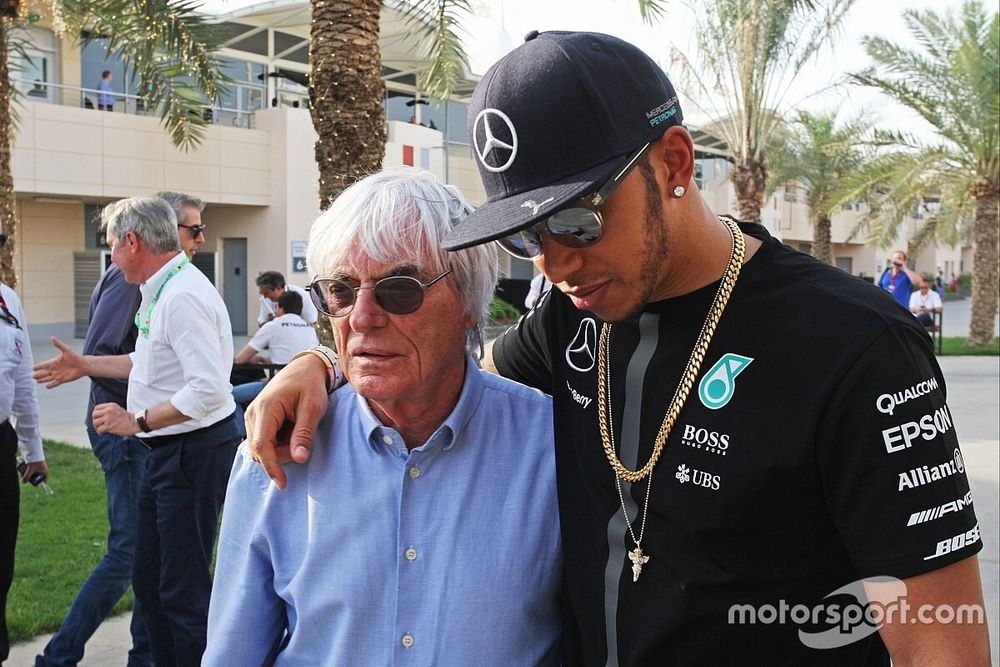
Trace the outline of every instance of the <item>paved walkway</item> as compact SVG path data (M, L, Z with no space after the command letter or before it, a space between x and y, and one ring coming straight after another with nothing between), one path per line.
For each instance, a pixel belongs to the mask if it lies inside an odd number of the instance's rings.
M980 559L991 637L992 664L1000 665L1000 420L1000 357L941 357L940 362L948 387L949 406L954 416L974 496L984 544ZM44 436L83 447L90 447L81 420L87 402L88 382L79 381L53 390L39 389L39 402ZM127 651L130 645L129 614L107 620L87 645L87 654L80 667L116 667L125 664ZM967 336L970 311L969 300L945 303L944 336ZM14 667L29 667L50 637L42 636L13 647L7 665ZM46 341L33 341L32 348L36 360L50 358L52 349ZM66 341L78 350L82 345L82 340ZM236 340L237 350L249 339L244 337ZM58 476L58 466L53 466L52 475Z

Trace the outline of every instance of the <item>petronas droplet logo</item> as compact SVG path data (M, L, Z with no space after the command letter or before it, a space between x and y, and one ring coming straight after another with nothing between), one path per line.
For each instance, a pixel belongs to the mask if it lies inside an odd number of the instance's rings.
M726 353L709 369L700 382L698 391L701 402L709 409L716 410L725 406L731 399L735 390L735 379L754 359L733 353Z

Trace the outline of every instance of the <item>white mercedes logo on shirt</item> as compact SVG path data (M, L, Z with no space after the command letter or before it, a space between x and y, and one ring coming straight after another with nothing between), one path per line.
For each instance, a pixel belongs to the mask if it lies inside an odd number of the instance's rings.
M565 353L566 362L570 367L579 372L588 372L595 366L595 351L597 342L596 323L593 318L586 318L580 322L577 333L567 347Z
M516 131L510 118L500 110L487 108L479 112L475 120L473 130L473 138L477 156L485 169L493 173L500 173L506 170L512 165L517 153L518 142ZM497 138L493 128L500 129L501 123L507 127L511 139L511 143L504 142ZM501 161L500 154L496 151L510 151L509 157L498 166L492 166L487 161L487 157L493 152L497 163ZM485 140L484 144L480 146L479 133L480 124L482 124Z

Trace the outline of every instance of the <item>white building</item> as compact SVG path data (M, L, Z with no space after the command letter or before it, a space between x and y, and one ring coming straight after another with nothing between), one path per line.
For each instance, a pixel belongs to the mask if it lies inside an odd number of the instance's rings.
M100 39L83 50L70 40L59 39L41 22L29 28L32 58L16 76L23 94L12 160L19 221L15 260L20 281L18 288L35 336L82 334L86 329L87 303L107 252L94 220L105 203L124 197L171 189L196 195L206 202L207 241L194 261L217 285L230 311L235 333L254 333L257 304L254 277L264 270L280 270L289 282L304 286L310 279L301 260L310 225L319 213L318 172L312 152L316 137L311 125L304 76L308 70L309 3L304 0L272 0L218 17L230 36L221 52L227 74L236 82L219 109L205 110L213 120L199 149L186 153L175 148L155 115L145 115L135 91L128 88L122 63L108 60ZM417 82L421 64L412 57L402 18L383 8L381 43L386 94L387 140L384 165L410 164L428 169L462 189L473 203L485 198L469 148L466 126L467 103L476 78L467 76L448 105L422 103ZM717 139L693 130L701 161L700 184L715 211L736 211L735 200ZM765 226L795 247L806 249L813 236L803 204L780 191L763 213ZM872 276L888 255L845 240L855 214L847 212L834 221L835 258L843 269ZM970 256L948 249L927 251L917 261L918 271L960 274L971 266ZM96 88L103 69L112 70L118 100L112 113L95 110ZM504 258L504 270L511 278L531 278L532 264Z

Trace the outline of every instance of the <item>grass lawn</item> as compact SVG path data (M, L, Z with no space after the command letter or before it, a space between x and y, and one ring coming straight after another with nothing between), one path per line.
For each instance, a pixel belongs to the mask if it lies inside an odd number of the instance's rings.
M73 599L92 569L105 553L108 528L103 471L90 450L46 440L44 444L51 477L49 483L55 494L49 495L29 485L21 486L21 511L14 580L7 602L7 619L12 643L26 640L40 633L54 631L60 624ZM131 608L131 590L116 606L115 613Z
M966 337L944 337L942 343L942 356L957 356L961 355L978 356L1000 356L1000 338L994 338L992 345L970 348L966 346Z

